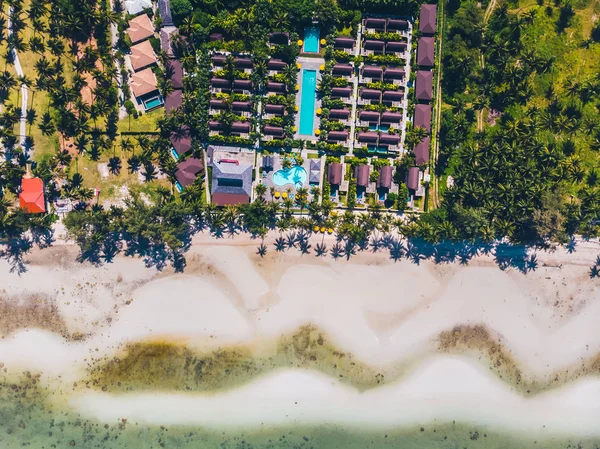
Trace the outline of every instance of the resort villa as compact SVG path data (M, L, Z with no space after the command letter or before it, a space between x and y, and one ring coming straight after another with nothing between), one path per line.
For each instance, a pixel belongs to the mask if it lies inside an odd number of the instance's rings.
M126 32L130 39L133 45L148 39L154 36L154 27L147 14L143 14L134 18L129 21L129 27Z
M133 15L137 15L147 9L152 9L152 0L125 0L125 7L128 14Z
M180 191L184 188L190 185L195 181L197 177L204 177L204 166L202 161L198 158L190 157L181 162L177 166L177 171L175 172L176 184L177 189Z
M130 84L131 90L139 107L146 111L157 107L163 104L162 98L157 88L157 79L152 69L148 68L132 74Z
M242 204L250 202L252 195L252 177L253 165L240 163L237 159L219 159L212 162L212 186L211 193L212 203L221 206L236 204Z
M21 181L21 191L19 194L19 205L22 210L27 213L42 213L46 211L45 197L44 192L44 184L42 179L38 178L32 178L24 177Z

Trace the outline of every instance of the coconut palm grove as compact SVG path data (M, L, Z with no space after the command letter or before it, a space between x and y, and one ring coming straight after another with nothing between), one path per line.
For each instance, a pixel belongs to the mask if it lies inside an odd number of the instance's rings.
M79 246L79 260L101 265L121 254L142 257L148 266L183 271L194 234L205 232L221 239L245 232L256 238L259 255L293 246L317 256L350 257L357 251L387 247L393 257L463 257L498 246L548 248L598 236L600 213L600 2L593 0L452 0L424 3L412 0L4 0L0 7L0 254L17 273L26 270L26 257L31 248L52 246L60 232ZM323 243L311 250L308 235L335 234L337 243L332 248ZM270 231L281 235L270 248L263 242Z

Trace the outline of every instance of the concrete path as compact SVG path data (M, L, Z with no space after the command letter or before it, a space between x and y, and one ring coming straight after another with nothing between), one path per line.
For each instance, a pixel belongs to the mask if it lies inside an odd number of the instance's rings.
M19 143L23 149L25 147L26 127L26 117L28 101L28 89L26 85L22 83L21 88L21 114L19 128ZM21 65L17 51L12 49L14 56L14 64L15 70L18 76L22 77L25 75ZM7 22L8 36L13 34L10 20L10 16L12 13L12 6L9 9L9 17ZM30 157L32 156L33 150L31 150Z
M124 98L124 94L122 88L123 81L121 75L121 67L118 61L114 58L115 65L117 72L118 94L121 100L121 104L119 110L119 119L123 119L127 117L127 113L125 108L122 103L129 99ZM111 40L111 44L114 52L116 48L118 40L118 30L116 24L112 23L110 24ZM112 10L114 7L114 0L110 0L110 6Z
M356 117L357 106L358 90L358 80L359 78L358 73L355 73L353 84L352 105L350 118L351 122L351 125L349 137L349 155L352 155L354 146L355 139ZM358 24L358 29L354 56L359 56L362 42L362 24ZM357 70L358 66L353 68Z

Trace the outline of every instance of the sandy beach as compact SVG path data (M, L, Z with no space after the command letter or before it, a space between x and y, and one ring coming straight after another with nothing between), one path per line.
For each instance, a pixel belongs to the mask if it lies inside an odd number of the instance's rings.
M113 264L97 267L75 263L76 249L68 244L32 254L27 273L19 277L9 273L6 265L0 266L3 317L0 321L0 361L10 374L27 370L41 374L42 383L63 391L62 402L88 418L109 422L124 418L150 424L190 424L215 427L330 423L347 426L410 426L423 421L445 422L457 420L522 432L600 436L597 421L600 417L600 334L597 330L600 302L597 281L588 277L599 247L596 242L582 243L573 255L563 250L537 254L538 268L525 274L513 269L501 271L490 256L475 257L468 265L390 260L389 253L360 252L348 261L302 255L296 248L276 254L269 235L270 250L263 259L256 254L257 241L244 237L216 240L201 235L190 250L185 275L147 269L140 260L119 258ZM166 354L147 356L150 345L168 345Z

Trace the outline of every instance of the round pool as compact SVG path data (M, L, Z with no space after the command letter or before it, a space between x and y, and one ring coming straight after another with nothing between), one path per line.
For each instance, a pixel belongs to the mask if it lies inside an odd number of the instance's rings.
M281 169L274 172L272 178L274 184L279 187L282 187L288 184L294 184L296 188L300 188L306 183L307 177L307 173L305 169L301 166L294 166L288 169Z

